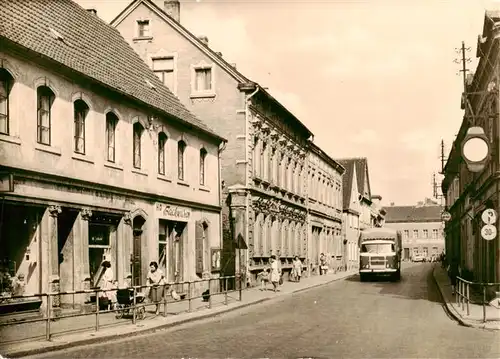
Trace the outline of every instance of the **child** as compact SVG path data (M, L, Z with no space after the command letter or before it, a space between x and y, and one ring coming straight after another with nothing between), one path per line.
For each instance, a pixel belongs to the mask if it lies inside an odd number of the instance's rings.
M259 274L260 278L261 286L260 290L263 291L263 290L267 290L267 283L269 283L270 275L270 270L268 267L261 272Z

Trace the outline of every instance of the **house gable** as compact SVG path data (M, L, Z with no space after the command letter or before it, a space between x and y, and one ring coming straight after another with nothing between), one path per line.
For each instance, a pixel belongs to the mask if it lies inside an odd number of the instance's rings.
M350 209L355 211L359 211L359 205L360 207L359 200L359 192L357 183L357 177L356 166L353 166L351 189L349 208Z
M367 163L365 163L364 170L364 179L363 192L363 196L369 199L371 199L371 191L369 181L369 175Z

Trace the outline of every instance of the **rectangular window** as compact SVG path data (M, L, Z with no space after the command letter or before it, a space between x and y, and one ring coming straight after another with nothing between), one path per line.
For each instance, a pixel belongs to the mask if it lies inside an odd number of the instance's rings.
M417 230L413 230L413 238L419 238L419 231Z
M4 70L0 70L0 133L8 135L9 133L9 89L10 85L6 75Z
M403 238L409 238L409 230L404 230L403 234Z
M46 87L39 87L37 90L37 142L46 145L50 146L51 142L51 108L53 101L54 97L51 91Z
M157 58L153 59L153 70L154 72L166 87L168 87L174 93L174 57L163 57L161 58Z
M138 31L138 37L149 37L151 36L150 29L150 21L148 20L139 20L137 21Z
M423 231L423 238L428 238L428 231L429 230L425 229Z
M433 229L432 232L432 238L438 238L438 229Z
M211 91L212 89L212 69L210 68L198 68L196 69L195 70L195 91L200 92L207 91Z

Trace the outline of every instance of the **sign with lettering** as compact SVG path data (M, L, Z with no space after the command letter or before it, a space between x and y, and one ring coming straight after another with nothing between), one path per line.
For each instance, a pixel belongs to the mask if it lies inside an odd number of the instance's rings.
M161 203L157 202L155 208L155 210L158 218L181 221L188 221L190 217L191 213L191 209L186 207L177 206L168 204Z

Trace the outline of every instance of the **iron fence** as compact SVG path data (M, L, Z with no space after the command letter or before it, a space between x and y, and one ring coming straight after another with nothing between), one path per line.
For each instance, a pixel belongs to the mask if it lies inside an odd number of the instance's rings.
M468 316L470 315L470 304L482 304L483 317L482 318L484 324L488 321L486 308L490 305L487 299L488 293L488 288L493 288L496 293L500 288L500 283L491 283L475 282L469 281L457 276L456 297L456 304L460 307L462 311L466 311ZM498 318L490 319L491 320L498 320Z
M42 293L0 297L0 307L38 301L41 317L12 322L0 322L0 327L11 326L30 323L45 322L45 340L50 341L52 337L51 323L59 319L87 316L95 316L94 328L96 332L100 330L100 316L107 313L115 313L117 319L121 319L126 314L130 314L132 324L136 324L138 319L143 319L145 314L145 308L150 306L163 305L163 316L167 317L167 308L170 303L188 302L188 313L193 310L192 306L193 300L202 298L208 303L208 309L212 308L213 303L212 299L216 296L223 296L223 304L228 306L228 298L231 293L238 293L238 301L242 301L242 276L223 276L223 277L162 284L163 285L144 285L107 289L95 288L87 290ZM64 295L70 295L74 298L79 295L91 297L95 295L95 310L87 312L81 310L77 313L61 315L55 315L54 309L58 309L53 305ZM109 300L107 293L111 292L116 296L119 291L126 291L130 293L129 303L120 304ZM141 291L161 290L161 299L157 301L146 301L146 295ZM205 282L208 282L209 293L202 293L198 295L194 295L195 290L199 290ZM180 296L177 300L172 297L172 290ZM168 300L171 296L173 301ZM103 305L107 309L102 309Z

